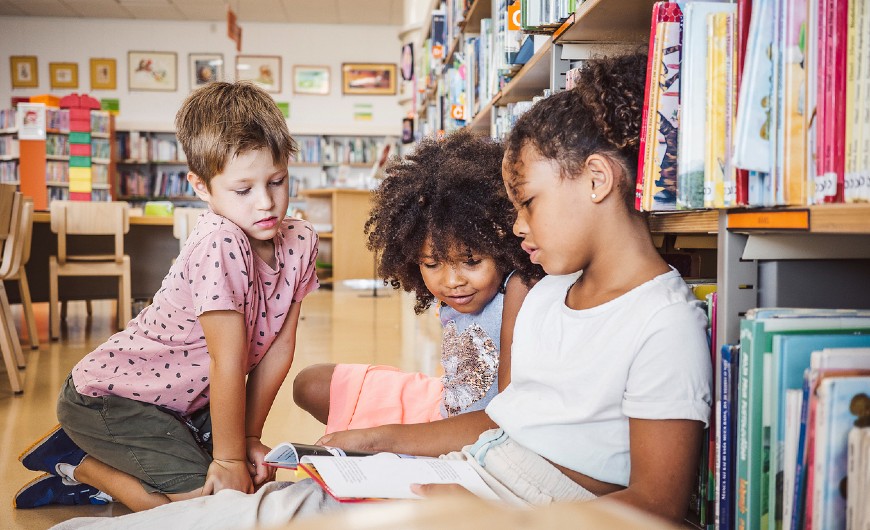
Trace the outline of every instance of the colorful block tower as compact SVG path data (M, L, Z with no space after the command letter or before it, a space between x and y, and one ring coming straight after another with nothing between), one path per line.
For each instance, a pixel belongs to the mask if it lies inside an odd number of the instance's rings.
M91 110L100 110L100 103L90 96L73 93L61 99L60 104L61 108L69 109L70 117L70 129L69 140L70 150L69 173L69 184L70 200L90 201L92 189L91 158Z

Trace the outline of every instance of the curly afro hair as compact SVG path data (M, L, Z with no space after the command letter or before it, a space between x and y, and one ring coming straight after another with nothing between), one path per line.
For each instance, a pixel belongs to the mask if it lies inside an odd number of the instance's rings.
M436 300L425 286L419 267L421 250L425 242L430 238L435 259L444 259L457 249L492 256L503 277L513 270L528 284L544 275L540 267L531 263L520 245L521 240L512 233L515 212L505 190L501 174L504 147L496 141L460 129L441 139L425 138L419 142L412 154L392 162L385 170L386 177L374 194L373 206L365 226L369 249L379 253L378 273L394 288L401 288L416 295L415 313L421 314Z
M606 156L623 167L623 177L618 183L620 191L630 211L634 211L634 197L643 109L647 56L641 53L593 59L586 62L579 72L577 84L573 89L556 94L537 103L519 118L506 143L506 167L511 184L517 179L522 148L528 144L542 156L559 164L563 178L575 178L581 174L590 155L598 153Z

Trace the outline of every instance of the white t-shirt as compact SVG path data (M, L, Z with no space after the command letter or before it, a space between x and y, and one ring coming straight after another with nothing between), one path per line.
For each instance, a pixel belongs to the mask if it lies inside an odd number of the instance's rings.
M690 419L707 423L711 408L711 361L705 332L706 317L695 297L674 269L605 304L585 310L572 310L564 304L567 291L580 274L544 277L528 294L517 316L512 346L511 383L485 408L488 415L516 441L553 462L605 482L627 486L630 473L629 438L629 418L650 419Z

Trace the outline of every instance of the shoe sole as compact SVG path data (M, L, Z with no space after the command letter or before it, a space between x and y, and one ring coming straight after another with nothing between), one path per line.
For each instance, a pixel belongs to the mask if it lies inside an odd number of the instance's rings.
M17 503L17 499L20 494L25 490L29 488L39 482L47 478L53 476L48 473L43 473L42 475L38 476L20 488L14 495L12 500L12 504L14 509L18 509ZM31 509L29 508L21 508L24 509Z
M23 463L24 459L34 452L34 450L44 443L47 440L61 429L61 425L59 423L47 433L32 444L21 453L18 458L19 462Z

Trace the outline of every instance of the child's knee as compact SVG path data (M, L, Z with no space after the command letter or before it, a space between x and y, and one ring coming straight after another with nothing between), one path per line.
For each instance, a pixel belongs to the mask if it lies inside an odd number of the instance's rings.
M331 381L335 366L334 364L315 364L307 367L300 371L294 380L293 385L293 398L295 403L307 411L317 408L328 407Z

